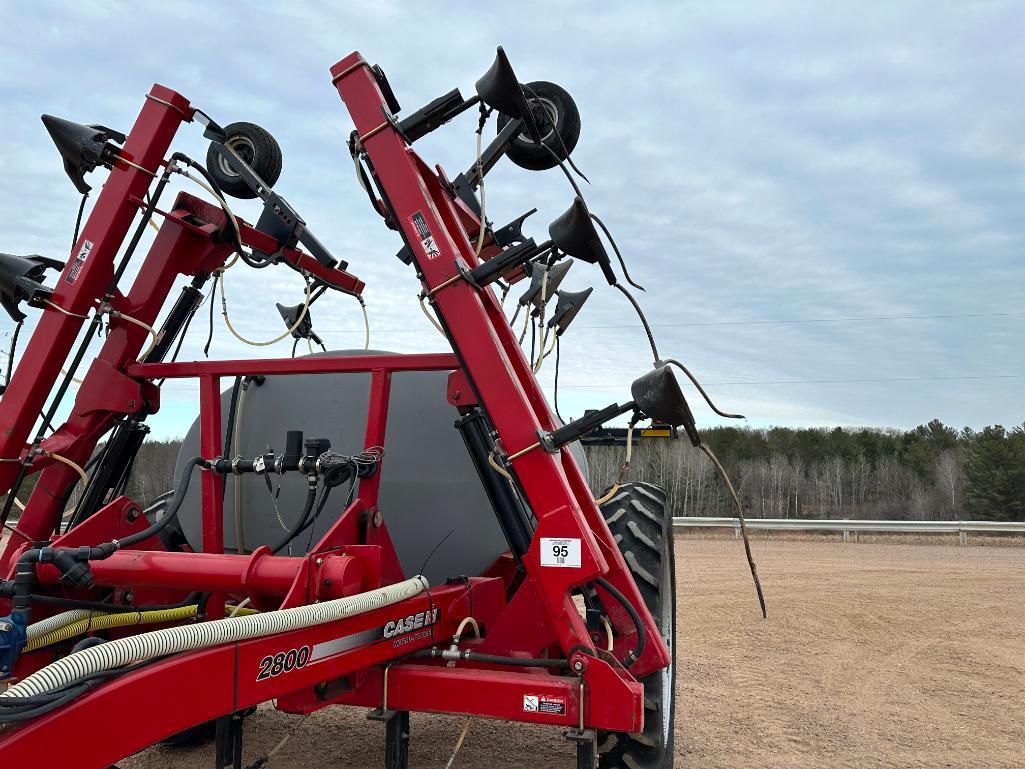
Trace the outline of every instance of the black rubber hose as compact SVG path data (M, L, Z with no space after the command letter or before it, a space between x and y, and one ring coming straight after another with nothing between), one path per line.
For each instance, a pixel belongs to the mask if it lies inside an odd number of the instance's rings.
M272 264L273 259L261 260L254 259L250 254L245 252L238 233L232 225L228 210L222 205L227 221L226 226L232 237L238 254L247 265L256 269L261 269ZM225 194L216 181L201 164L182 156L187 165L201 174L207 182L223 199Z
M470 651L464 651L459 653L462 660L519 667L545 667L569 670L569 661L564 659L508 657L490 654L477 653ZM429 658L444 659L444 651L437 649L427 649L410 654L411 658Z
M85 693L99 682L135 671L145 666L166 658L165 656L142 661L119 669L98 671L71 682L60 688L38 695L23 697L0 697L0 724L18 722L42 715L59 707Z
M236 376L233 384L229 409L226 425L222 455L226 459L230 461L232 459L231 452L237 418L237 413L242 386L242 376ZM223 502L226 493L227 483L221 483L221 497Z
M16 325L9 350L6 374L4 383L5 387L10 384L16 352L18 338L23 324L23 320Z
M0 710L0 724L14 723L34 718L53 711L83 694L92 687L88 684L83 684L73 689L70 689L61 696L53 699L44 704L29 708L23 708L19 706L10 709L6 708Z
M207 460L197 456L190 459L186 464L175 488L174 493L163 514L157 521L146 529L142 531L124 538L118 541L119 549L130 547L157 534L165 528L172 520L176 519L188 488L193 470L198 466L208 468L209 464Z
M293 525L286 533L284 537L271 549L272 554L276 554L283 549L297 537L304 528L313 510L317 494L317 490L318 484L315 476L310 476L308 486L308 492L305 504L302 512Z
M135 613L145 611L160 611L171 609L180 608L197 604L200 593L192 593L180 603L160 605L120 605L107 603L99 601L92 601L37 594L31 594L29 598L33 604L49 605L70 608L76 608L102 611L113 614L120 613ZM5 593L3 589L0 593Z
M603 577L599 577L595 582L613 597L616 601L620 603L635 625L637 633L637 643L635 648L622 663L628 669L640 656L645 646L646 640L646 633L644 625L636 609L626 598L623 594ZM666 599L671 600L672 596Z

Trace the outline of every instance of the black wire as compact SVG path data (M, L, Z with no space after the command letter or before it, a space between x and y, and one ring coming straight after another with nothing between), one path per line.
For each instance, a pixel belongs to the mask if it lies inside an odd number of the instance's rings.
M175 604L153 605L121 606L100 601L91 601L79 599L74 599L38 594L30 594L30 598L33 603L71 608L93 609L110 613L133 613L141 611L159 611L192 605L196 603L195 592L181 602Z
M297 347L299 340L298 336L293 342L293 346L291 352L291 357L294 358L296 357L296 353Z
M535 352L537 331L537 319L531 314L531 337L530 360L532 365L535 356Z
M235 377L233 384L223 446L222 455L226 459L231 459L231 451L240 394L241 394L242 382L243 377L239 375Z
M34 718L55 710L88 691L91 685L82 685L65 693L60 697L56 698L43 705L25 709L18 708L18 712L7 715L0 711L0 724L14 723Z
M173 363L176 361L181 350L187 333L191 323L199 307L194 307L190 312L183 325L173 353L169 362ZM161 387L166 379L162 379L157 383L157 387Z
M0 723L11 723L23 721L40 716L59 708L88 691L96 685L108 679L131 673L160 660L170 655L162 655L118 669L98 671L43 694L29 697L8 697L0 698ZM15 713L5 714L4 710L15 710ZM33 706L34 701L42 703ZM27 710L24 704L30 705Z
M658 353L656 345L651 328L642 310L637 302L630 292L619 283L615 282L614 287L621 291L629 300L636 312L642 324L650 345L654 360L654 365L657 367L661 359Z
M636 609L626 598L623 594L603 577L599 577L594 581L614 598L624 609L630 617L635 626L637 634L637 643L634 649L623 662L624 667L629 668L640 656L646 644L646 633L644 625ZM674 600L674 596L666 596L663 600Z
M208 338L203 350L205 357L209 357L209 351L212 341L214 329L214 311L215 293L218 282L221 278L220 273L214 273L209 300L210 307L209 310L209 325Z
M556 338L555 357L554 388L554 407L557 417L566 425L566 421L562 416L559 410L558 397L559 368L560 360L560 338L557 334Z
M85 204L89 196L88 192L82 194L82 196L75 224L73 238L71 245L71 250L74 250L79 238L81 224L83 216Z
M197 456L188 460L181 474L175 487L174 494L166 506L164 514L154 523L142 531L119 540L119 548L127 548L161 532L171 521L176 519L183 502L192 476L192 472L197 466L208 467L207 461L201 457Z
M313 510L317 495L318 484L314 483L309 483L308 488L307 498L303 509L293 525L286 533L284 537L271 548L271 553L276 554L290 544L294 539L303 529Z
M575 164L571 157L571 154L557 128L557 126L553 125L553 132L558 140L563 152L565 153L565 159L577 174L590 185L590 180ZM528 91L535 100L540 101L536 93L527 85L521 84L522 89ZM558 158L558 155L542 141L540 145L548 149L560 162L562 166L562 159Z
M701 441L697 446L711 461L732 498L736 508L746 556L754 583L763 618L767 618L766 602L751 550L743 507L726 471L713 451Z
M616 242L608 228L598 216L589 212L590 218L600 226L610 243L618 259L625 278L629 284L642 291L647 291L644 287L634 281L628 271L624 258L621 253Z
M545 667L563 669L569 669L569 661L565 659L549 658L533 658L511 657L467 651L460 652L460 658L470 662L474 661L492 664L520 667ZM442 649L424 649L409 655L410 658L444 658Z
M240 239L240 235L232 224L232 217L225 205L219 201L218 202L226 218L226 227L229 231L235 246L235 250L246 264L256 269L261 269L268 266L272 263L273 259L261 260L255 259L245 251ZM226 196L220 186L201 164L179 153L182 160L187 163L189 167L199 172L222 199Z
M5 386L9 385L11 380L12 375L17 343L20 331L25 321L19 321L15 328L9 350L9 354L6 374L5 379Z
M746 419L745 415L727 413L720 410L713 402L695 376L691 373L687 367L675 359L665 359L664 363L671 364L676 366L681 369L694 385L711 409L717 414L725 418L736 419Z

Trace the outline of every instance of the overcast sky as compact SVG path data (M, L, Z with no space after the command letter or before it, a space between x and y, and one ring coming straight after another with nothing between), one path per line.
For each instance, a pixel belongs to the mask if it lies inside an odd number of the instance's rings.
M744 412L752 425L862 425L910 427L936 417L954 426L1021 423L1025 415L1025 261L1025 101L1022 97L1025 15L1022 3L539 3L521 0L498 12L489 4L429 3L275 4L175 2L166 10L98 0L79 4L6 3L0 35L0 101L5 140L0 149L0 251L67 257L78 198L38 117L42 112L128 130L152 82L175 88L222 123L249 120L270 129L284 149L284 170L277 185L320 238L366 282L375 349L437 351L444 343L416 308L414 273L393 257L400 242L369 209L344 146L352 124L330 81L327 68L356 48L388 73L405 115L456 85L467 95L502 43L523 81L554 80L572 92L582 114L582 136L573 157L592 182L583 193L620 242L664 354L686 361L725 410ZM566 416L628 398L629 382L651 365L644 338L626 302L587 264L575 264L564 287L597 289L561 346L560 406ZM559 172L531 173L505 162L488 177L488 214L498 225L537 205L528 232L543 240L549 222L569 204L573 194ZM290 269L229 272L227 287L232 318L251 337L269 339L282 330L272 303L299 303L303 283ZM467 115L416 144L421 155L455 173L472 162L476 117ZM315 329L333 349L361 345L363 330L356 303L343 295L314 305ZM196 410L194 390L169 382L153 426L158 436L181 435ZM235 343L217 317L212 354L220 357L287 356L289 343L258 350ZM197 158L206 156L201 129L185 125L175 147ZM207 324L196 322L181 357L200 357ZM717 421L695 397L691 402L703 426ZM255 221L258 208L239 202L238 214ZM541 380L550 388L552 368L546 364Z

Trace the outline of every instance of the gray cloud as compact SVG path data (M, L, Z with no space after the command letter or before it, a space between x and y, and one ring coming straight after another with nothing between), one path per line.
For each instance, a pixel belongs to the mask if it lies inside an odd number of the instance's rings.
M662 352L688 361L725 408L746 412L752 424L865 424L908 426L936 417L955 425L1021 422L1025 372L1021 356L1025 177L1025 107L1018 97L1025 9L1014 3L791 4L787 3L520 3L508 10L426 3L376 3L369 7L293 3L267 10L249 4L180 3L164 8L116 3L12 5L0 47L0 94L7 139L0 151L0 245L10 252L67 253L77 199L37 118L42 112L128 128L152 81L172 86L224 122L245 118L267 126L283 145L286 167L279 186L323 240L367 282L376 347L405 351L438 350L443 343L415 308L416 278L393 257L399 243L368 208L343 146L352 125L326 74L330 65L356 48L385 68L407 112L456 85L468 93L501 42L524 80L555 79L573 92L583 114L583 136L574 157L594 182L584 192L615 233L637 279L649 288L642 301L657 331ZM599 286L563 345L560 398L564 415L626 397L628 382L650 364L644 338L624 300L581 263L571 270L566 287ZM535 233L566 207L572 194L558 173L530 174L505 163L488 177L488 213L501 223L536 205ZM291 272L236 270L228 276L232 318L250 336L268 338L279 333L272 302L299 302L302 282ZM454 173L472 160L474 119L464 118L417 144L418 152ZM315 305L317 329L333 347L358 346L363 329L356 304L344 298ZM154 424L159 432L180 433L195 398L188 385L174 384ZM764 321L1019 313L1015 316L768 324ZM263 354L232 341L218 319L212 353L227 358ZM186 129L175 146L197 158L205 152L199 131ZM206 330L197 322L184 351L198 357ZM767 383L848 379L910 381ZM255 217L252 205L238 204L242 216ZM286 342L267 353L287 356ZM552 369L540 375L550 392ZM698 406L701 422L715 422Z

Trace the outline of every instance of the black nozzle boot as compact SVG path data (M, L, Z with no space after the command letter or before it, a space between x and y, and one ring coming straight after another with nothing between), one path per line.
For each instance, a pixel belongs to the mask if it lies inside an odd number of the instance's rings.
M578 195L568 210L549 225L549 235L557 248L573 257L592 264L598 264L610 285L615 285L616 281L607 252L597 233L594 224L583 200Z
M677 427L684 427L693 445L697 446L700 442L695 420L676 378L668 365L662 365L635 380L631 387L631 393L639 410L653 420Z
M107 143L112 139L124 140L124 136L98 126L88 126L45 114L40 117L63 159L65 171L78 191L84 195L92 189L84 180L84 175L100 165L110 165L116 156L118 149Z
M19 310L18 305L23 300L31 304L49 297L53 292L42 283L46 268L62 270L65 264L57 260L37 255L22 256L0 253L0 304L15 322L22 322L26 316Z
M477 94L485 104L513 118L523 119L526 128L539 145L542 141L542 136L527 102L515 73L502 47L498 45L495 59L491 67L476 83Z
M594 289L589 287L583 291L575 292L561 291L557 292L558 299L555 310L547 326L556 328L556 335L560 336L565 332L580 310Z

